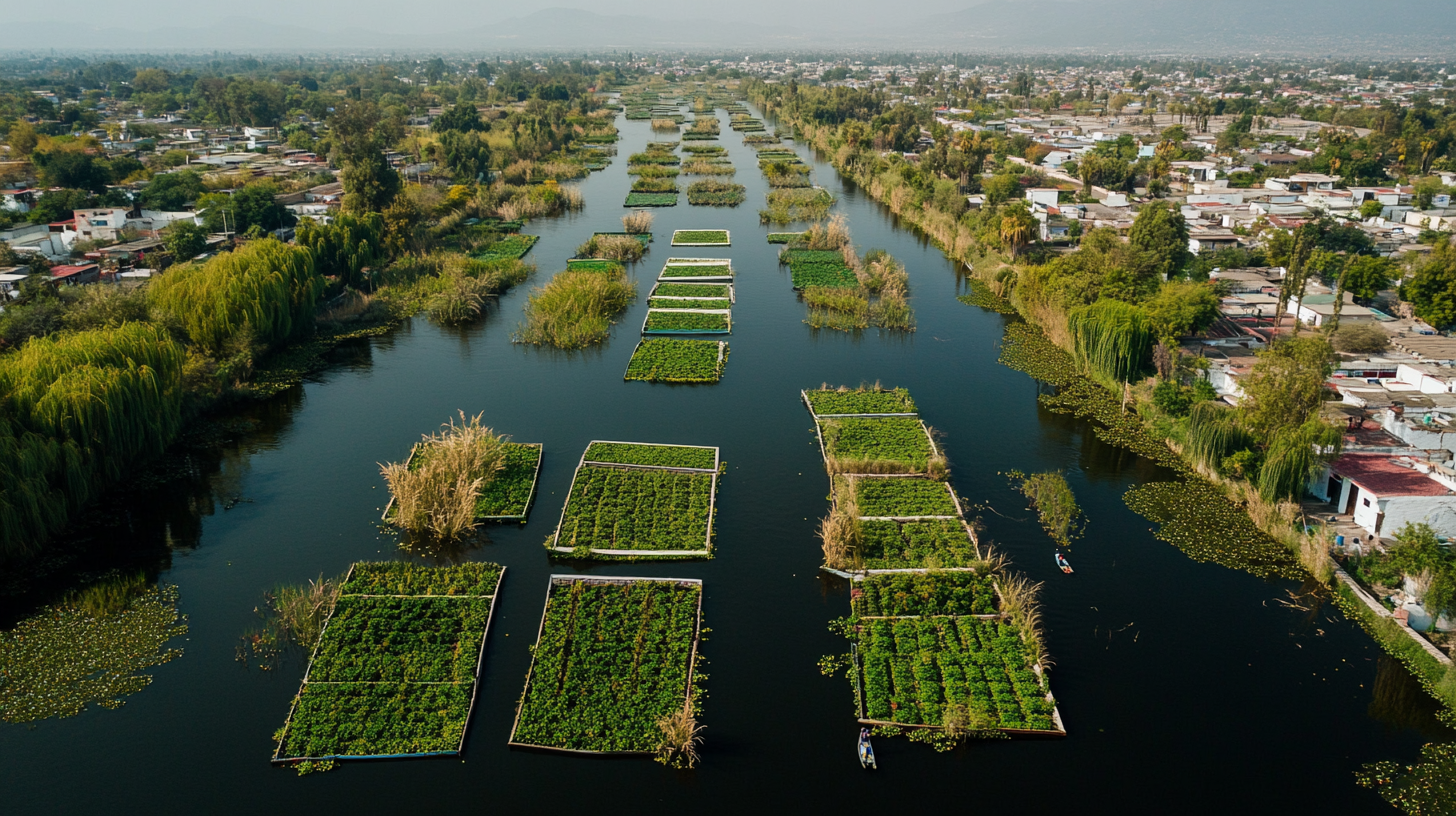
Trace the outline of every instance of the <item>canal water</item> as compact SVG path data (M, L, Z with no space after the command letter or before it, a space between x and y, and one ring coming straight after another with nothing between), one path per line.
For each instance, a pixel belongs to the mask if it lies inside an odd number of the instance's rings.
M154 553L160 581L177 586L189 629L180 658L149 670L155 680L115 711L92 706L79 717L0 726L4 808L10 813L507 812L718 812L955 807L992 812L1389 813L1379 797L1355 786L1353 772L1367 761L1413 758L1432 733L1429 704L1409 676L1334 608L1293 599L1301 587L1191 560L1155 537L1121 499L1128 487L1170 474L1095 438L1085 422L1042 410L1034 381L995 362L1006 318L956 301L966 288L953 263L802 147L818 182L837 194L859 249L885 248L907 265L920 329L911 336L812 331L789 282L756 216L767 189L752 154L721 112L726 146L749 196L738 209L680 206L658 210L651 253L636 268L639 298L601 348L569 354L511 344L529 286L511 292L475 327L449 331L417 318L395 333L341 351L335 367L242 416L253 424L219 456L194 458L183 477L143 494L104 536L103 553ZM879 772L865 773L856 762L854 710L848 680L820 675L818 659L847 649L827 625L848 612L848 586L820 573L815 524L826 513L828 486L800 388L876 381L910 389L927 422L943 434L957 493L980 505L988 537L1022 570L1042 581L1052 683L1069 735L1063 740L980 741L944 754L904 740L878 739ZM294 653L270 672L235 661L240 634L256 626L265 590L344 572L353 560L405 558L376 524L387 495L378 469L461 409L520 441L546 445L539 493L527 525L490 527L488 543L464 556L508 566L463 759L352 764L302 778L267 763L306 663ZM705 581L707 688L702 766L679 772L649 761L597 761L513 750L506 745L551 573L698 577ZM720 445L728 470L719 498L717 558L707 562L583 566L549 560L542 546L554 528L577 460L589 439ZM622 382L656 273L668 256L731 257L738 273L731 355L719 385L680 386ZM584 211L528 225L541 239L529 256L543 284L593 231L618 230L628 187L626 157L653 138L647 122L619 122L623 138L611 167L583 181ZM1063 469L1090 523L1071 553L1075 576L1056 570L1051 543L1003 473ZM730 228L731 249L670 249L670 232L680 228Z

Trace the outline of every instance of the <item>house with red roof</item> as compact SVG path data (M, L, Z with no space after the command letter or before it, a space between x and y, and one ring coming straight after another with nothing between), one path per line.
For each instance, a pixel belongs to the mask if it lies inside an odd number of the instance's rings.
M1449 469L1410 457L1379 453L1345 453L1330 465L1329 494L1338 496L1334 503L1337 513L1353 515L1354 523L1376 536L1392 536L1407 523L1427 523L1441 536L1456 537L1456 475Z

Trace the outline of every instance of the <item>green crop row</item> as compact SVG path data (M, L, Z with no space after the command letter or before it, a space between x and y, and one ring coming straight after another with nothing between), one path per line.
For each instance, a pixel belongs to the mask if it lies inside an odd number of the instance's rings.
M630 189L632 193L676 193L679 189L675 181L671 178L664 177L660 178L656 177L638 176L633 182Z
M497 517L524 516L528 511L533 488L543 452L542 446L522 443L506 443L504 466L482 490L477 503L477 516L482 518Z
M627 585L575 582L553 585L544 611L540 638L534 648L531 672L521 703L512 742L585 751L655 751L663 736L658 721L692 704L689 682L698 627L700 585L641 580Z
M676 193L629 193L624 203L625 207L640 207L673 206L677 204L678 197Z
M730 294L729 286L725 284L709 283L658 283L650 295L653 297L700 297L727 298Z
M650 297L648 303L649 309L682 309L686 308L703 309L731 309L732 303L728 298L698 298L684 299L680 297Z
M659 276L664 279L679 278L733 278L733 270L729 264L666 264Z
M712 474L583 466L574 479L555 546L574 549L657 550L707 550L713 482Z
M408 598L344 596L338 600L316 651L308 675L309 682L473 682L478 654L490 612L490 598Z
M585 461L676 468L713 469L716 461L716 450L708 447L594 442L589 445L584 457Z
M459 748L469 715L472 684L362 683L323 684L310 682L300 693L279 751L279 757L373 756L455 752Z
M877 517L947 516L960 516L959 510L951 496L945 483L928 479L895 477L891 478L855 478L855 496L860 516Z
M841 254L836 251L787 249L780 253L780 261L790 266L792 287L799 290L814 286L840 288L854 288L860 286L855 273L845 262Z
M978 558L975 547L962 523L957 520L930 520L910 522L878 521L864 521L860 523L861 533L860 551L864 569L937 569L966 567Z
M783 232L781 233L769 233L767 236L768 243L775 244L788 244L798 240L805 234L802 232Z
M722 375L728 351L724 346L721 361L719 357L719 341L669 338L646 338L640 343L629 362L624 379L655 382L690 383L718 382Z
M1053 703L1048 700L1045 682L1033 671L1031 655L1015 626L968 617L865 621L858 638L861 659L865 713L868 718L899 723L938 726L945 724L949 708L969 715L972 721L988 718L996 727L1053 731Z
M481 260L488 261L521 258L532 248L540 237L535 235L510 234L503 237L498 241L481 250L471 253L471 257Z
M713 244L728 245L730 240L728 230L676 230L673 235L673 244Z
M886 574L871 575L854 585L856 591L851 600L853 613L857 616L891 617L963 615L988 615L997 613L997 597L991 578L972 572L936 572L938 573Z
M860 414L915 413L917 409L907 390L902 388L886 389L875 387L862 387L851 390L843 387L839 389L818 389L805 392L815 414Z
M649 309L643 331L654 332L727 332L731 330L731 316L726 314L653 310Z
M918 469L925 468L931 455L930 439L919 419L912 417L844 417L819 420L826 452L829 456L843 460L891 462L913 466Z
M489 596L494 594L501 575L501 566L486 562L472 562L446 567L426 568L399 561L385 562L359 562L354 564L348 580L341 589L341 594Z

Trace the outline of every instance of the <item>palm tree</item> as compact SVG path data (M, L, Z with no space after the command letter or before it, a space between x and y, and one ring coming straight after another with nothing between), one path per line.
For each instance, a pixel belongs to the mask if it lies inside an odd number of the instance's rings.
M1018 207L1002 217L999 233L1002 244L1009 250L1012 260L1015 260L1021 248L1030 243L1035 237L1034 227L1035 221L1028 212Z

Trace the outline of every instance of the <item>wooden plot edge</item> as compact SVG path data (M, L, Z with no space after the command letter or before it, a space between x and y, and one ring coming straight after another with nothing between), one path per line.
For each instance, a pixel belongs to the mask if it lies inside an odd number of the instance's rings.
M703 579L659 577L602 576L553 574L548 577L548 588L535 644L539 644L550 605L552 589L560 583L564 585L574 582L585 582L627 584L642 582L686 584L695 584L699 587L693 644L689 659L685 697L685 704L691 704L693 682L702 627ZM596 751L556 747L516 741L515 737L533 675L536 652L534 647L525 685L518 701L510 738L506 744L510 747L547 752L599 757L640 757L655 755L653 751Z

